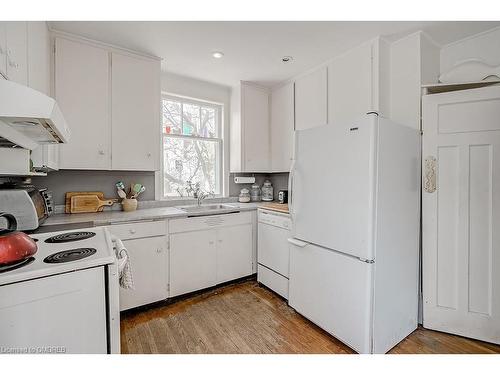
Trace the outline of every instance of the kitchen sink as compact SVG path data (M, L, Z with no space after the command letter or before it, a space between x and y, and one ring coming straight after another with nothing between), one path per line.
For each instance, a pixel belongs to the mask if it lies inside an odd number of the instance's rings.
M186 212L191 216L195 216L208 215L212 214L219 213L239 212L239 210L232 206L224 204L209 204L205 205L195 205L183 206L175 207Z

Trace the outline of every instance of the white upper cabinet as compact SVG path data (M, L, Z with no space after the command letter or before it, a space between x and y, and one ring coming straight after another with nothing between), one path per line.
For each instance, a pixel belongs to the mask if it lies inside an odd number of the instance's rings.
M28 69L28 86L50 96L50 40L49 31L46 22L42 21L34 21L32 22L27 22L27 47Z
M5 72L8 79L25 85L28 83L27 51L27 23L19 21L12 22L8 21L3 23L3 27L5 31L5 51L6 63Z
M27 25L28 84L28 86L45 94L51 96L50 83L50 62L51 56L49 31L46 22L40 21L29 21ZM59 145L41 145L32 152L31 157L34 168L42 170L57 170L59 167Z
M328 66L328 119L330 124L341 123L352 120L370 111L375 111L388 116L387 104L389 100L387 91L389 87L388 76L388 46L378 38L359 46L334 59Z
M157 61L116 53L112 53L112 157L112 169L119 170L159 170L160 132L160 65Z
M62 38L55 38L55 95L65 119L71 130L71 143L60 145L60 169L95 169L107 170L111 169L111 137L110 114L109 54L107 50L84 43Z
M327 67L323 66L311 72L300 77L295 80L295 130L301 130L327 124L328 120L327 109Z
M60 169L131 170L151 171L159 169L160 140L160 60L153 58L148 58L105 46L75 39L55 36L55 95L67 122L71 128L72 136L71 143L60 145Z
M231 106L230 145L230 166L231 172L269 172L271 167L270 162L269 117L269 91L265 88L242 82L240 85L232 90Z
M272 91L271 96L271 127L270 131L271 137L271 168L272 172L288 172L290 168L293 151L294 114L294 83L288 83Z

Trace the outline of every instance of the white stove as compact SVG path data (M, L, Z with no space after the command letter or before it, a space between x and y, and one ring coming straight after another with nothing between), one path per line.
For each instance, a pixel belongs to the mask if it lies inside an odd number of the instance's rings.
M119 353L119 305L118 274L111 236L105 228L94 227L72 231L65 231L30 235L36 241L38 249L34 256L8 268L0 268L0 348L0 353Z
M32 258L12 267L11 269L3 270L0 267L0 285L2 285L53 275L114 263L116 259L114 255L109 233L106 229L97 227L98 228L89 228L73 231L64 231L30 235L36 242L38 249ZM44 260L62 252L67 255L58 258L75 258L74 260L63 262L52 262ZM86 253L90 255L77 260L76 253Z

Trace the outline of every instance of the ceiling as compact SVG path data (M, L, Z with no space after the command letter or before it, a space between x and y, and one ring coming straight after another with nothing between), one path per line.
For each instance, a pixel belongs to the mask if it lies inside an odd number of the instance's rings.
M224 85L231 86L242 80L255 82L267 86L271 86L313 67L377 35L381 35L392 41L419 30L424 30L437 44L444 45L492 28L500 26L500 22L375 21L347 21L309 22L288 21L270 22L258 21L254 22L162 21L63 21L49 24L54 29L81 35L93 39L161 57L163 59L162 70ZM210 54L214 51L221 51L226 55L221 59L216 59ZM280 59L286 55L293 56L293 62L285 64Z

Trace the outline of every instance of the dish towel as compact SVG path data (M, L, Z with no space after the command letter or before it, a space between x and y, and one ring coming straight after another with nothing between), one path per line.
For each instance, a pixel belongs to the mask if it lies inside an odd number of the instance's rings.
M130 260L128 253L123 243L117 236L111 235L111 239L113 243L116 257L118 261L119 278L119 282L120 286L124 289L134 289L134 284L132 276L132 272Z

